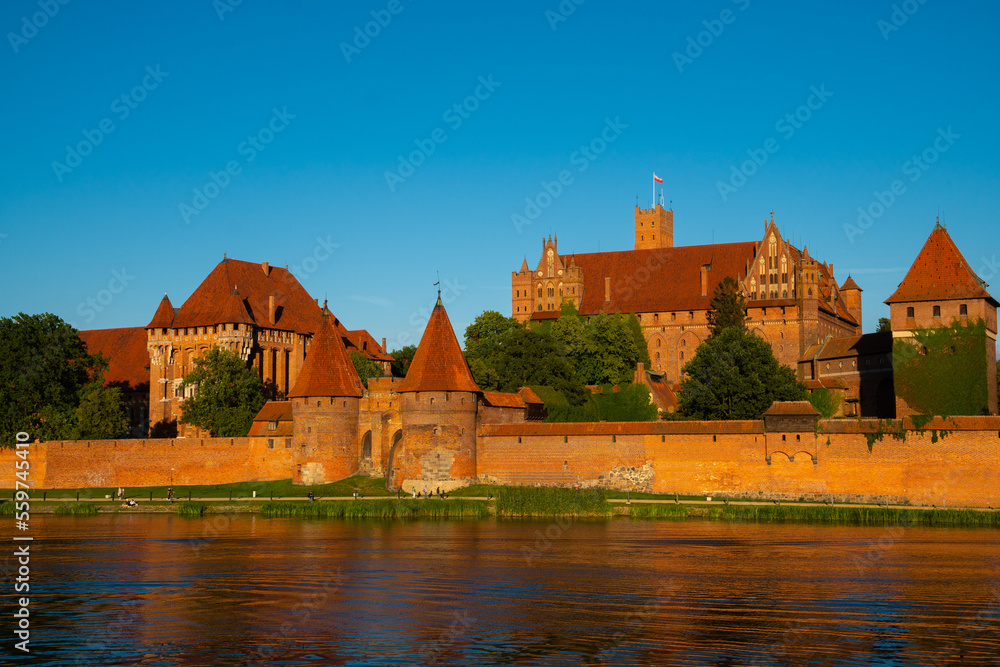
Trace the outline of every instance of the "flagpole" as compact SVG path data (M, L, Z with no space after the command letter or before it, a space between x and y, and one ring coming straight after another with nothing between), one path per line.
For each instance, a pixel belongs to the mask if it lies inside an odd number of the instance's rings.
M655 172L654 172L652 185L653 189L653 197L652 201L651 208L655 209L655 183L656 185L655 176Z

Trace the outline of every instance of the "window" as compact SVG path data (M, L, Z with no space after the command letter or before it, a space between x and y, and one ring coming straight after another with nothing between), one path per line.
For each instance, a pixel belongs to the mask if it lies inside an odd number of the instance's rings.
M270 437L267 441L267 445L269 449L273 449L274 447L274 440L271 438Z
M933 305L933 317L940 317L941 313L941 309L939 305L935 305L934 307Z
M269 431L273 431L277 430L278 422L276 421L270 421L268 425L268 429Z
M554 295L554 288L550 286L550 287L547 288L547 294L549 297L553 297Z
M965 304L961 304L960 307L960 315L967 315L968 313L967 305Z
M914 318L915 314L914 313L914 307L907 307L906 316L909 320L910 319Z
M540 299L543 295L542 289L540 286L537 290L537 295Z

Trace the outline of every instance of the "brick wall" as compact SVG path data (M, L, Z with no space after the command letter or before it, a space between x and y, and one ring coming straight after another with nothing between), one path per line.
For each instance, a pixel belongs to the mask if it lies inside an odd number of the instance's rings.
M762 422L671 422L620 424L514 424L485 426L480 432L478 459L480 476L496 483L627 487L613 471L622 467L637 468L650 464L654 475L645 486L657 492L739 498L759 496L867 501L909 502L914 504L998 506L1000 498L1000 419L983 416L931 422L923 434L909 432L904 442L885 437L869 448L861 428L871 428L875 421L823 421L822 433L764 433ZM933 442L932 429L949 429L949 434Z
M29 450L30 478L33 488L126 487L169 485L173 468L173 485L221 484L245 481L286 479L290 477L293 449L285 447L285 438L274 438L274 449L268 447L268 438L143 439L78 441L58 441L32 444ZM13 485L13 464L6 461L14 455L5 450L0 455L4 486Z

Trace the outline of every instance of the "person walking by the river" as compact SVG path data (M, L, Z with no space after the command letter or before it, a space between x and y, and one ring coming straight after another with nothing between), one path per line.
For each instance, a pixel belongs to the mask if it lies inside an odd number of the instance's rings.
M427 487L425 484L423 491L423 497L426 498L424 499L429 498L429 492Z
M170 503L173 503L173 494L172 487L168 487L168 494L167 496Z
M314 500L315 500L313 491L309 491L307 496L309 502L314 502Z

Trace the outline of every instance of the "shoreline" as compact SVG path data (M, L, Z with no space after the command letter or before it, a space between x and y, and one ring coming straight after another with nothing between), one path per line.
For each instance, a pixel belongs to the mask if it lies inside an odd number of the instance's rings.
M1000 528L1000 512L990 508L944 508L908 506L810 503L778 503L771 501L642 500L600 499L597 505L552 509L498 506L498 499L482 497L422 498L367 497L355 500L351 497L329 497L310 502L299 498L229 500L225 498L169 502L165 501L141 502L135 507L122 507L120 502L103 499L54 499L32 504L31 511L36 514L85 517L115 515L167 514L190 518L205 518L229 514L254 514L269 518L353 520L424 520L461 519L536 520L559 519L611 520L615 519L684 521L691 520L748 523L780 523L863 526L907 525L935 527Z

